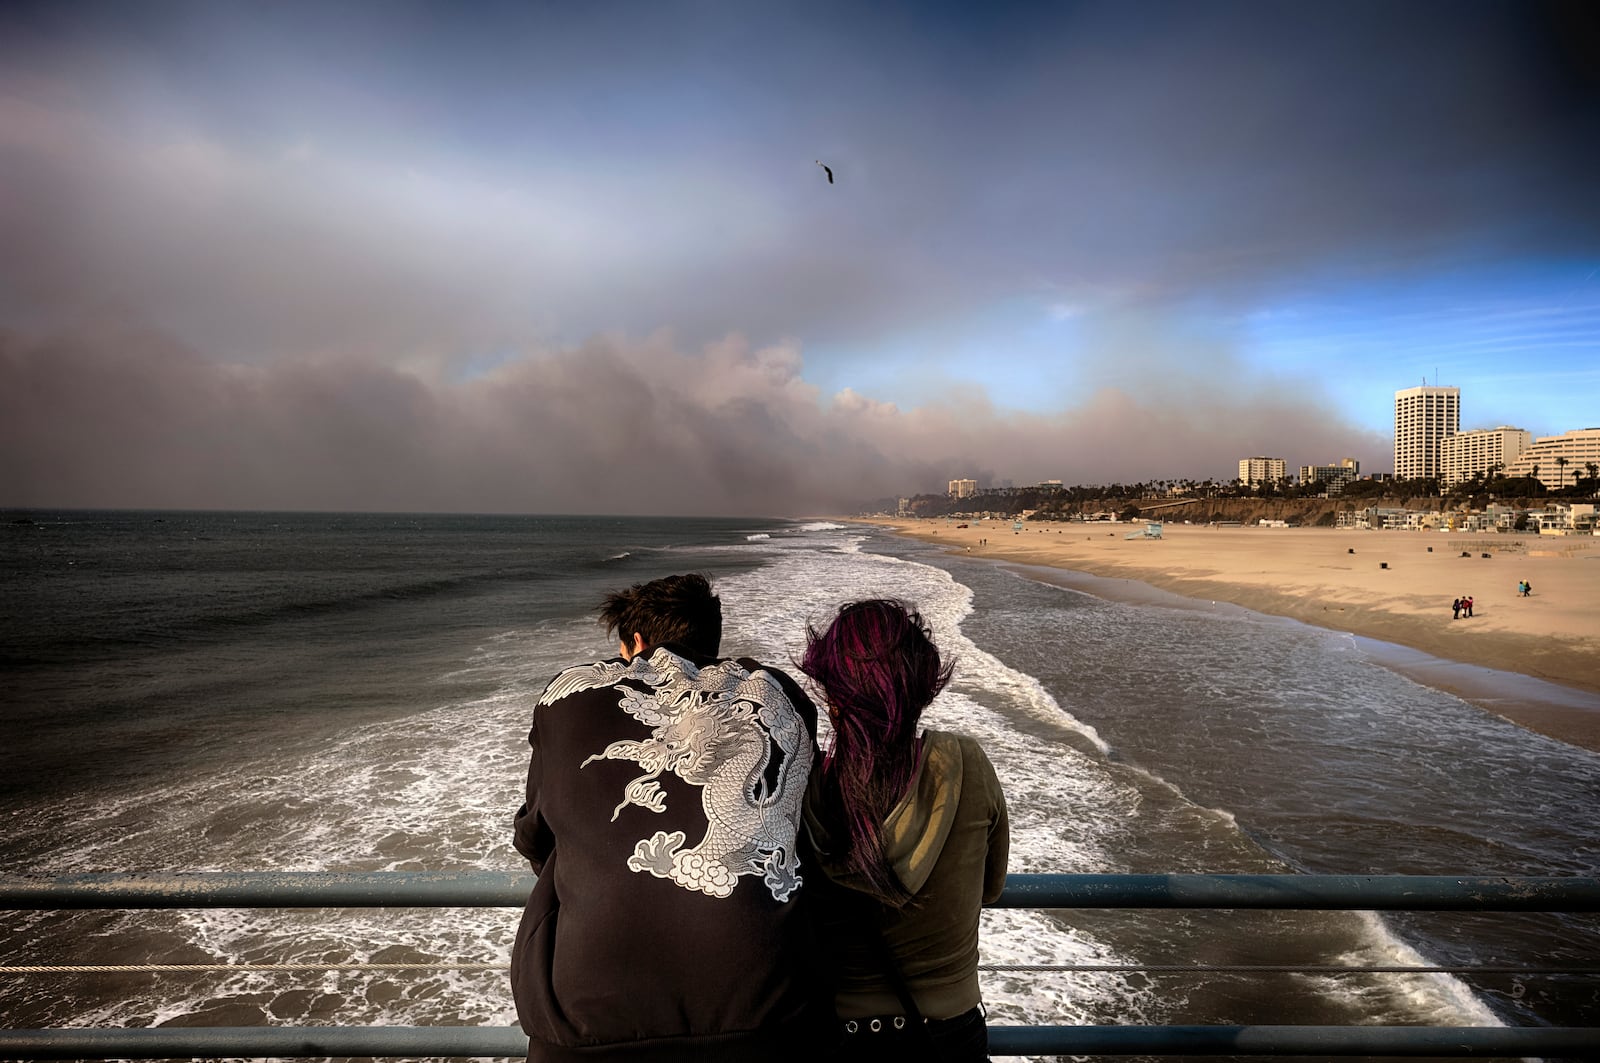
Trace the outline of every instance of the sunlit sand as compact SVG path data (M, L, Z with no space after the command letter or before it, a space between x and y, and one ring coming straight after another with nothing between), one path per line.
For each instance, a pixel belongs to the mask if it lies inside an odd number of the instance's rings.
M1600 695L1600 542L1592 537L1553 537L1322 529L1164 525L1161 539L1126 539L1144 524L1027 523L1017 532L1010 521L975 522L964 528L941 520L879 520L871 522L975 556L1139 581L1195 599L1229 603L1407 647L1468 666L1518 673ZM1473 667L1430 670L1425 682L1454 691L1528 727L1587 748L1600 749L1600 708L1586 708L1581 696L1572 707L1518 703L1495 692L1489 676L1475 677ZM1472 618L1452 619L1451 600L1468 594L1475 600ZM1518 582L1529 581L1532 595L1519 596Z

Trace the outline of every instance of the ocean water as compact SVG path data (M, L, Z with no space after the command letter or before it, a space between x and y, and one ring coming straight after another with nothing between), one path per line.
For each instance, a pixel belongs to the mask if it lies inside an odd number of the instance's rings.
M1473 874L1600 874L1600 757L1521 729L1389 670L1359 639L1243 611L1153 595L1136 605L1095 596L1042 572L975 561L854 525L776 521L115 512L6 514L0 529L0 781L0 873L53 875L98 871L521 869L508 838L522 787L531 704L555 671L614 650L591 615L604 590L682 570L708 573L725 602L724 651L781 663L798 658L807 622L823 623L844 600L888 594L917 603L956 664L956 680L928 712L928 723L978 736L993 759L1011 804L1014 872ZM1600 940L1594 915L988 911L981 946L985 965L1327 964L1566 967L1592 965ZM992 970L982 975L993 1023L1599 1024L1600 981L1577 975L1099 973ZM6 963L505 962L516 911L428 910L0 913ZM508 1024L515 1021L503 972L0 975L5 1025Z

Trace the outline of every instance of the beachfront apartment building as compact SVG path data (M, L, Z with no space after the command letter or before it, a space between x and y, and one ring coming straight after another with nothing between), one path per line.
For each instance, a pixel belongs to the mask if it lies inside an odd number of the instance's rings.
M1538 529L1540 535L1594 535L1600 518L1595 504L1574 504L1552 503L1538 517Z
M1395 431L1395 476L1400 479L1433 478L1441 475L1441 449L1444 440L1460 431L1460 388L1424 385L1395 391L1394 427Z
M977 490L976 480L971 479L957 479L948 481L948 495L953 498L962 499L974 496Z
M1334 464L1319 466L1300 466L1299 479L1302 485L1317 483L1324 485L1327 493L1330 497L1339 494L1345 485L1360 478L1360 464L1355 458L1345 458Z
M1533 446L1532 434L1524 430L1507 426L1494 428L1471 430L1446 436L1440 443L1440 478L1443 486L1449 487L1481 475L1486 476L1509 469L1523 453Z
M1564 433L1558 436L1540 437L1513 462L1509 464L1506 475L1512 477L1535 477L1548 488L1570 487L1578 479L1591 476L1590 464L1600 470L1600 428L1585 428Z
M1238 478L1241 483L1249 487L1253 487L1263 483L1280 483L1286 476L1286 463L1284 459L1265 457L1250 457L1238 460Z

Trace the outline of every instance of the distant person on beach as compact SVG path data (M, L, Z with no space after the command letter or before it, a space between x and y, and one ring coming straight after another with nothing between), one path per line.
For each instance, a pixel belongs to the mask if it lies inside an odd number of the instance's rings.
M1473 616L1473 599L1469 596L1465 596L1462 600L1463 609L1465 617L1469 618Z
M1525 580L1520 583L1520 590L1521 596L1526 597L1530 595L1531 591L1531 583Z
M819 685L835 734L834 745L812 776L805 804L806 833L826 881L816 896L822 954L835 975L840 1044L834 1059L877 1063L987 1060L987 1034L977 975L980 906L998 898L1004 886L1009 845L1006 803L993 768L976 740L944 731L917 731L921 713L951 678L920 615L898 600L868 600L845 605L824 632L810 629L801 669Z
M813 1060L834 1026L802 898L813 892L809 872L803 885L797 847L802 805L815 750L816 708L790 675L751 659L720 659L721 603L703 576L678 574L606 595L598 618L620 641L618 657L565 670L549 683L534 709L525 803L515 817L514 844L539 874L516 935L510 976L519 1020L530 1040L528 1060Z
M1453 615L1452 619L1459 619L1463 603L1459 597L1453 600L1452 605Z

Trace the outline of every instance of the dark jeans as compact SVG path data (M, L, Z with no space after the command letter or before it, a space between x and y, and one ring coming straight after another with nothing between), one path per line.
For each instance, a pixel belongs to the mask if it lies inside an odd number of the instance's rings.
M879 1029L873 1031L871 1019L854 1020L857 1029L851 1033L844 1024L834 1059L853 1063L987 1063L987 1031L983 1008L977 1007L961 1015L948 1019L927 1021L922 1028L927 1033L912 1028L909 1023L899 1030L894 1027L894 1015L878 1018Z

